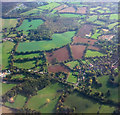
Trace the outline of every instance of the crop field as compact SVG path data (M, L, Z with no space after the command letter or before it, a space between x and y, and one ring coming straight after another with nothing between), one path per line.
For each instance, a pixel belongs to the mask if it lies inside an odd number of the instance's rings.
M81 59L83 57L85 48L87 47L83 45L71 45L72 54L74 59Z
M115 88L111 87L107 85L107 82L109 78L109 76L100 76L102 77L98 77L97 79L101 84L102 82L102 87L98 88L100 89L95 89L98 90L104 93L105 94L108 90L109 88L110 92L110 96L108 97L109 99L114 101L117 102L118 102L119 96L118 98L119 94L118 96L118 90L120 87L120 86Z
M97 57L104 56L106 55L104 54L103 54L97 51L87 50L86 55L85 53L85 57L94 57L99 56Z
M38 57L39 55L39 53L35 53L33 54L21 55L15 55L14 57L15 59L24 58L29 58Z
M54 10L58 10L58 11L63 9L64 8L68 7L68 6L64 4L59 6L55 8L54 9Z
M13 75L11 79L20 79L26 77L24 75L20 74L15 74L17 75Z
M108 28L111 29L120 23L116 22L114 23L110 24L109 23Z
M69 73L67 80L67 82L74 83L78 82L77 81L77 77L73 75L71 74L73 73Z
M60 34L55 34L52 36L52 40L44 41L40 41L26 42L19 43L17 50L17 51L22 52L20 51L24 52L29 51L34 51L38 50L42 51L49 50L56 48L59 48L69 43L71 43L71 38L74 36L75 32L76 31L70 31L72 32L67 32Z
M86 14L87 10L87 8L85 7L78 7L76 13L80 14L78 13L82 14Z
M64 72L68 73L69 71L65 66L57 65L50 65L52 66L48 66L48 72L52 73L50 72L55 73L60 72Z
M72 93L74 94L69 95L66 99L64 103L65 106L73 108L74 107L76 107L75 113L98 113L96 112L100 111L100 113L104 110L105 110L104 113L110 113L114 111L116 109L113 107L101 105L93 101L88 99L77 93Z
M91 36L91 38L95 39L99 39L98 38L101 34L100 35L99 30L94 31L96 32Z
M93 45L97 40L90 39L78 37L75 36L73 39L73 44L76 43L84 43L88 44Z
M66 48L68 47L64 47L62 48L61 48L57 50L50 52L51 53L47 52L46 55L48 57L46 57L49 63L51 63L55 60L59 62L68 60L70 56L69 53L68 49Z
M34 67L35 65L35 61L26 61L28 62L18 63L14 63L14 67L15 66L19 68L29 69Z
M71 61L64 64L67 66L71 69L75 68L74 67L79 65L79 62L77 61Z
M87 21L92 22L96 21L97 19L97 15L91 15L93 16L89 16L89 19L88 17Z
M12 84L2 83L2 95L3 95L8 91L15 86L16 86L16 84Z
M28 101L27 106L28 108L33 109L39 111L43 113L54 113L55 111L55 107L58 101L59 97L61 93L60 93L56 91L64 89L64 86L62 84L56 83L54 84L52 84L47 87L46 87L43 89L39 91L38 92L36 96L34 96Z
M88 46L88 49L95 50L99 51L99 48L97 47L92 46Z
M64 9L59 11L59 13L75 13L75 11L74 7L66 7L68 8L64 8Z
M87 35L85 34L90 34L91 30L93 27L92 25L86 25L82 26L79 30L77 34L77 36L84 37Z
M63 13L65 14L60 14L61 17L72 17L72 18L76 17L81 18L85 18L85 15L73 14L67 14Z
M8 68L9 62L10 58L9 60L10 53L14 45L14 43L13 42L5 41L7 42L3 42L2 47L2 68L3 70ZM1 44L0 43L0 45L1 45Z
M17 21L17 19L2 19L0 17L0 20L2 20L2 28L8 28L8 29L12 27L16 27Z
M5 105L12 108L20 109L24 106L26 99L27 98L21 95L16 95L18 96L14 97L14 101L16 102L12 103L6 102Z
M118 14L111 14L110 17L111 20L118 20Z
M36 28L44 22L40 19L36 19L38 20L27 21L29 20L24 20L21 26L16 29L19 31L24 30L22 31L27 31L31 29L38 29Z

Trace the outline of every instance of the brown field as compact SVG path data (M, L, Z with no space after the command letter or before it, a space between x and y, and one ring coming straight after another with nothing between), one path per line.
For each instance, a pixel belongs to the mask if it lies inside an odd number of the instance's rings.
M68 7L68 6L64 4L64 5L59 6L53 9L60 11L58 10L62 10L64 8Z
M85 7L80 7L79 9L78 7L76 13L85 14L86 14L87 10L87 8Z
M110 40L115 36L113 35L103 35L101 36L97 39L101 39L106 40L104 39Z
M69 59L70 55L69 57L69 51L68 53L67 47L62 47L64 48L61 48L55 51L48 53L50 52L46 52L46 57L49 63L54 63L55 60L59 62L65 61Z
M52 73L63 72L69 72L69 71L65 66L57 65L50 65L52 66L48 66L48 72L54 72Z
M75 9L73 7L70 7L66 8L62 10L59 11L59 13L75 13Z
M78 59L82 58L84 51L86 47L87 46L81 45L71 45L72 54L74 59Z
M85 34L90 34L91 31L93 27L94 26L90 25L86 24L88 25L83 25L79 30L77 34L77 36L84 37L87 35Z
M76 35L73 39L73 44L76 43L84 43L88 44L93 45L97 40L90 39L78 37Z
M88 46L88 49L95 50L97 50L98 52L99 48L92 46Z

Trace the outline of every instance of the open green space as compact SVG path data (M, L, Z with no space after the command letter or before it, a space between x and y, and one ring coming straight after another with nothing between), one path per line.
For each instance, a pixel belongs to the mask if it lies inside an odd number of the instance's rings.
M27 106L28 108L36 110L41 112L42 113L54 113L55 111L55 107L61 94L61 93L56 91L60 90L65 88L64 87L63 85L58 83L53 83L55 84L52 84L37 92L37 95L33 96L28 102Z
M21 74L15 74L17 75L13 75L11 79L18 79L26 77L25 76Z
M2 28L8 28L8 29L12 27L16 27L17 21L17 19L2 19ZM1 19L0 18L0 20L1 20Z
M35 19L37 20L30 20L32 21L26 20L24 20L21 26L17 28L18 31L22 31L20 30L26 31L32 29L37 29L37 27L43 23L43 20L39 19Z
M110 20L115 20L113 19L118 20L118 14L111 14L110 16Z
M96 11L100 12L98 13L105 13L105 11L100 9Z
M109 23L108 28L111 29L120 23L116 22L114 23L110 24Z
M90 11L96 10L102 7L98 6L98 7L90 8Z
M98 39L98 36L102 35L99 33L99 30L94 31L96 32L91 36L91 38Z
M3 95L8 91L15 86L16 86L16 84L12 84L2 83L2 95Z
M105 25L105 22L97 20L97 21L94 22L94 24L101 25Z
M16 108L19 109L23 107L25 103L26 99L27 98L21 95L16 95L18 96L14 97L14 103L6 102L5 105L12 108Z
M85 57L94 57L99 56L97 57L104 56L106 55L104 54L103 54L97 51L87 50L86 55L85 53Z
M15 59L24 58L29 58L38 57L39 55L39 53L35 53L33 54L21 55L15 55L14 57Z
M102 82L102 87L101 87L98 89L96 89L104 93L105 94L109 89L110 91L110 97L109 95L108 99L114 100L112 101L118 102L119 98L118 100L119 96L118 98L118 90L120 87L113 88L112 85L110 88L107 84L109 77L110 76L100 76L102 77L97 77L97 79L101 84Z
M2 68L3 70L8 68L9 62L10 58L9 60L10 54L10 53L14 45L14 43L9 41L5 41L7 42L4 42L1 44L0 45L2 45L2 53L0 49L0 53L3 55L0 57L0 60L2 57Z
M73 108L76 107L75 112L76 113L97 113L99 111L103 112L101 111L105 110L104 113L110 113L114 111L116 109L114 107L104 106L102 104L102 106L96 102L92 100L88 99L85 97L84 97L76 92L75 94L75 92L71 94L65 99L64 105L67 107ZM101 107L99 110L100 105ZM107 110L104 109L108 108L107 109Z
M35 65L35 61L26 61L28 62L18 63L14 63L14 67L15 66L19 68L29 69L34 67Z
M72 61L64 64L66 65L71 69L72 69L76 66L80 64L79 63L78 61Z
M23 42L19 43L17 50L19 52L34 51L38 50L42 51L54 49L55 48L59 48L69 43L71 43L71 38L74 36L75 32L75 31L69 31L64 33L58 34L53 34L52 39L53 40L39 41L25 42Z
M67 79L67 82L74 83L78 82L77 81L77 77L75 76L71 73L69 73L69 75Z
M96 19L97 21L97 15L91 15L93 16L89 16L87 20L87 21L94 22Z
M73 14L60 14L61 17L69 17L73 18L76 17L81 18L85 18L86 16L85 15Z

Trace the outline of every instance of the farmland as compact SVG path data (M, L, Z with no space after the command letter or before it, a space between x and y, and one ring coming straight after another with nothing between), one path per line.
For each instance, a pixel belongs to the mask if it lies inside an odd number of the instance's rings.
M73 73L69 73L69 75L67 79L67 82L74 83L78 82L77 81L77 77L73 75L71 74Z
M88 16L90 17L86 20L92 22L93 22L97 20L97 15L92 15L94 16Z
M55 48L59 48L71 42L71 38L74 36L75 32L73 31L71 32L67 32L60 34L55 34L52 36L52 40L48 41L40 41L26 42L19 43L17 50L17 51L22 52L20 51L26 52L27 51L31 51L42 50L40 51L50 50Z
M78 61L71 61L64 64L69 67L71 69L72 69L76 66L80 64L79 63Z
M59 13L75 13L75 9L72 7L66 7L68 8L64 8L64 9L59 11Z
M26 77L24 75L20 74L15 74L17 75L13 75L11 79L20 79Z
M73 17L83 18L86 16L84 15L72 14L60 14L61 17L72 17L75 18Z

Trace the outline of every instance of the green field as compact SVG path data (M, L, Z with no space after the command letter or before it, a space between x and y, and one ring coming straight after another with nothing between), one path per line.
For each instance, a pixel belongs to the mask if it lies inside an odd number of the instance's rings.
M29 20L24 20L21 26L17 28L18 31L22 31L20 30L26 31L32 29L38 29L36 28L44 22L40 19L35 19L37 20L27 21Z
M98 20L94 22L95 24L100 25L105 25L105 22L103 22Z
M92 15L94 16L89 16L89 19L88 17L87 21L94 22L96 19L97 21L97 15Z
M91 37L91 38L98 39L98 36L102 35L99 33L98 34L99 30L96 30L95 32Z
M18 75L13 75L11 79L15 79L24 78L25 76L21 74L16 74Z
M115 20L113 19L118 20L118 14L111 14L110 17L111 20Z
M2 96L4 94L8 91L15 86L17 85L15 84L10 84L2 83Z
M27 98L21 95L16 95L18 96L14 97L14 101L16 102L12 103L6 102L5 105L6 106L13 108L15 108L19 109L23 107L25 103L26 99Z
M100 13L105 13L105 11L103 10L96 10Z
M77 61L72 61L64 64L66 65L71 69L72 69L77 65L79 65L79 62Z
M18 63L14 63L14 67L15 66L19 68L29 69L34 67L35 65L35 61L26 61L28 62Z
M114 23L110 24L109 23L108 28L111 29L120 23L116 22Z
M69 75L67 79L67 82L74 83L78 82L77 81L77 77L73 75L71 74L73 73L69 73Z
M101 87L98 89L96 89L104 93L106 93L108 90L109 89L111 94L109 98L108 96L108 98L116 102L118 102L118 87L114 88L108 86L107 83L107 82L109 78L109 76L100 76L102 77L97 77L97 79L101 84L102 82L102 87ZM120 87L119 86L119 88L120 88Z
M2 69L7 69L9 64L10 63L8 63L10 59L9 60L10 53L14 45L14 43L9 41L5 41L7 42L3 42L2 45ZM0 45L1 45L1 44L0 43ZM0 53L1 53L1 52L0 51ZM1 57L0 56L0 58L1 58Z
M44 41L40 41L26 42L19 43L17 50L19 52L34 51L38 50L42 51L49 50L56 48L59 48L69 43L71 43L71 38L74 36L75 32L76 31L68 31L70 32L66 32L61 34L53 34L52 39L53 40Z
M58 99L61 93L58 93L57 90L65 89L63 88L65 87L61 84L57 83L53 84L52 84L39 91L38 91L37 95L32 97L28 102L27 106L28 108L36 110L41 112L42 113L54 113L55 111L55 107L58 101Z
M15 55L14 57L15 59L24 58L32 58L36 56L37 58L39 55L39 53L35 53L33 54L21 55Z
M69 17L73 18L76 17L81 18L85 18L87 16L83 15L73 14L60 14L61 17Z
M17 21L17 19L2 19L2 28L8 28L8 29L12 27L16 27ZM0 20L1 22L1 17Z
M104 54L103 54L97 51L87 50L86 55L85 53L85 57L94 57L99 56L97 57L104 56L106 55Z

